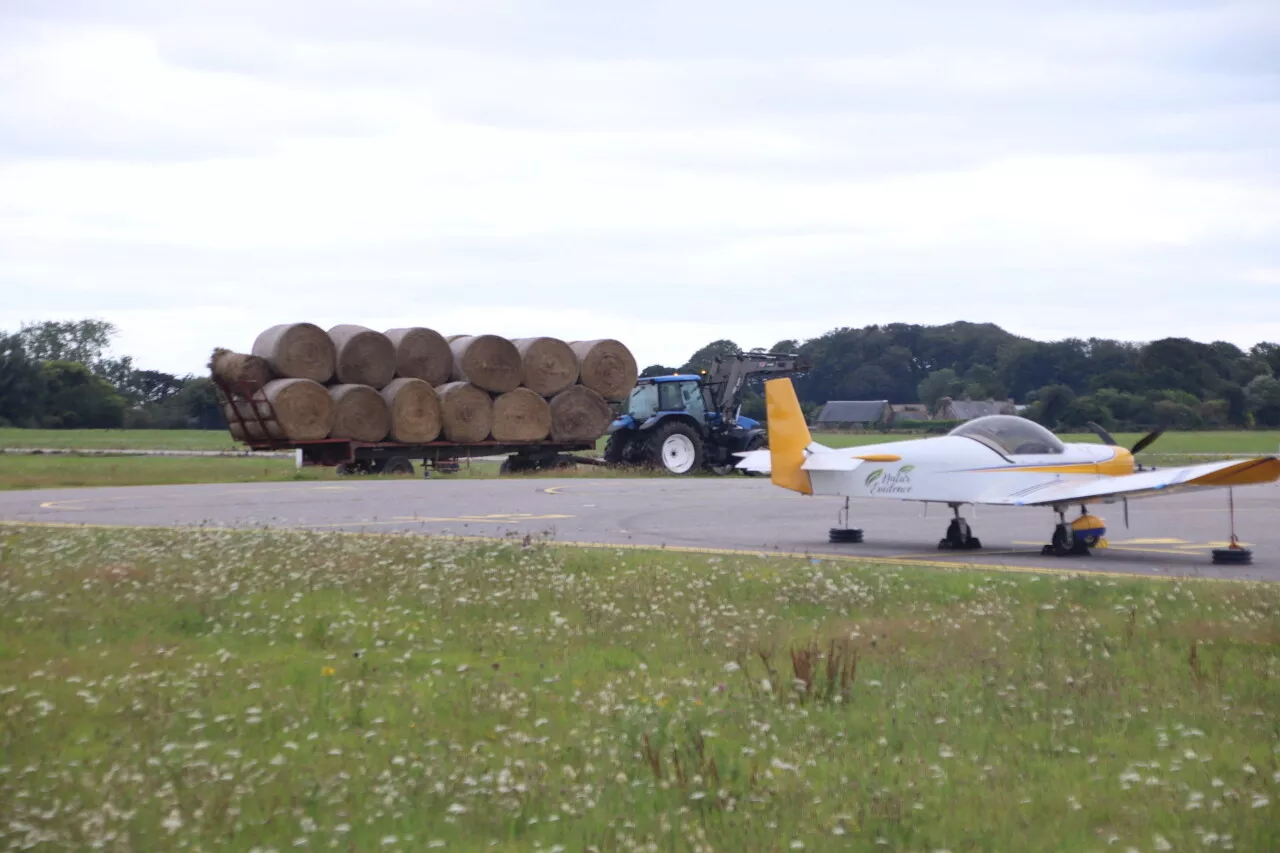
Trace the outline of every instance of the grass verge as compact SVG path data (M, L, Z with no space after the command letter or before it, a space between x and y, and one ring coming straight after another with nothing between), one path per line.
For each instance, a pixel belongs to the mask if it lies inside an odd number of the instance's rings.
M1273 850L1280 846L1280 588L1273 585L931 571L918 568L560 548L516 541L469 543L406 536L5 527L0 533L0 781L0 846L115 849L572 850Z

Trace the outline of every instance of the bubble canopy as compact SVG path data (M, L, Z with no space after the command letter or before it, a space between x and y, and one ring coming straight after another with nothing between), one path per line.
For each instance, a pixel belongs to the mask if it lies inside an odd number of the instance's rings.
M1022 417L1007 415L991 415L973 419L953 429L948 435L972 438L1007 456L1028 455L1059 454L1065 452L1065 445L1051 432L1041 425Z

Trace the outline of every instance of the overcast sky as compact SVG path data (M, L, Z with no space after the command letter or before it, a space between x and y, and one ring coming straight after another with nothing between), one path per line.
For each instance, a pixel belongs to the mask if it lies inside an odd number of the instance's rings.
M713 335L754 347L865 323L991 321L1030 337L1101 336L1140 340L1170 335L1248 344L1280 338L1280 3L1149 0L854 2L515 0L0 0L0 330L41 319L106 318L121 328L116 350L155 370L201 372L213 346L247 350L262 327L285 321L429 326L451 333L621 338L643 364L681 362Z

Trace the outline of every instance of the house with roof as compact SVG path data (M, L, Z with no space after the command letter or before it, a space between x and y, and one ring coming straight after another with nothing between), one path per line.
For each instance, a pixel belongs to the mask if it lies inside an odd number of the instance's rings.
M965 421L984 416L1001 414L1010 415L1016 414L1015 404L1010 400L999 401L991 400L978 401L964 400L953 400L944 396L938 401L934 418L938 420Z
M921 403L907 403L903 404L890 404L890 422L897 423L916 421L930 421L931 417L928 407Z
M816 417L816 426L832 429L863 427L869 427L888 422L891 416L891 410L887 400L877 401L828 401Z

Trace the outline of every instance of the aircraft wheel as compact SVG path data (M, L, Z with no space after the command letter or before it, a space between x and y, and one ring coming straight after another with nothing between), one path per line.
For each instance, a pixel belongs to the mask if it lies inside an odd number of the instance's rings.
M832 543L861 543L863 540L863 533L862 529L854 528L833 528L829 530L829 541Z
M1212 563L1217 564L1242 565L1248 565L1252 564L1252 551L1248 548L1226 548L1212 550Z

